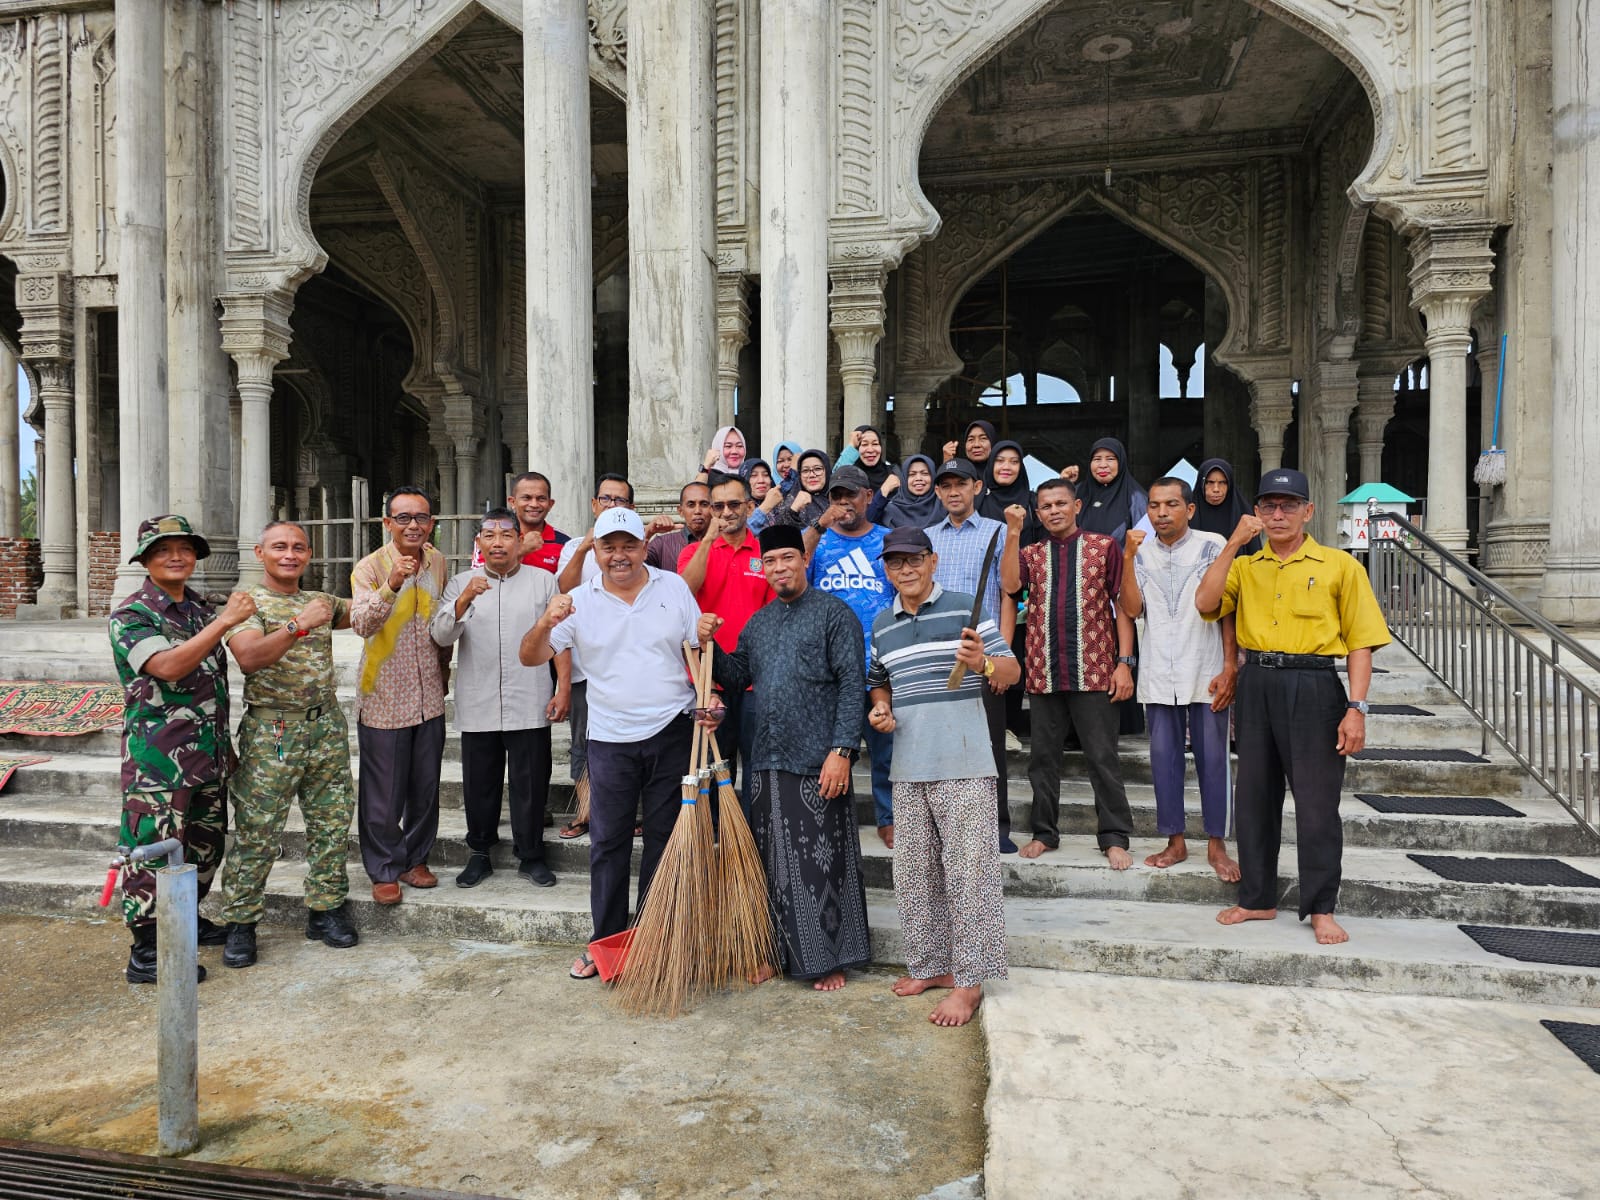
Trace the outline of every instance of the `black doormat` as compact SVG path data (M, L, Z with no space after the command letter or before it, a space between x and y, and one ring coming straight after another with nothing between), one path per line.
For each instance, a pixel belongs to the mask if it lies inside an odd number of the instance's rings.
M1548 1030L1583 1062L1596 1072L1600 1074L1600 1025L1550 1020L1546 1019L1540 1022Z
M1522 858L1464 857L1417 854L1408 854L1408 858L1444 878L1457 882L1579 888L1600 888L1600 879L1553 858Z
M1453 763L1489 763L1487 758L1469 751L1452 749L1368 748L1357 752L1353 758L1368 761L1422 762Z
M1435 713L1417 706L1408 704L1384 704L1374 703L1369 705L1370 715L1433 717Z
M1600 968L1600 934L1463 924L1457 927L1488 952L1525 962L1592 968Z
M1377 811L1396 814L1480 817L1499 817L1522 818L1525 814L1495 799L1483 797L1457 796L1396 795L1357 793L1355 797Z

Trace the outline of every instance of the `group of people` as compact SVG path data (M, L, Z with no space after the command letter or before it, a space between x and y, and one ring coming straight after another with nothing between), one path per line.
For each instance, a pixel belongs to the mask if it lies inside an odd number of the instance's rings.
M1118 733L1147 720L1161 848L1144 862L1161 870L1186 860L1185 754L1195 754L1209 868L1240 891L1223 924L1274 917L1284 782L1296 790L1301 911L1322 943L1345 940L1334 916L1342 846L1338 807L1345 759L1362 746L1372 651L1389 638L1361 566L1306 533L1313 509L1303 474L1271 471L1250 504L1221 459L1201 464L1197 486L1170 476L1139 487L1115 438L1094 443L1083 479L1074 468L1030 488L1022 447L979 420L937 462L917 454L892 467L880 431L862 426L838 458L782 442L768 459L752 458L737 427L720 428L673 516L640 517L626 477L601 475L590 503L593 527L579 539L554 529L549 480L530 471L479 521L474 566L447 580L427 495L408 486L386 499L386 544L355 565L351 601L299 589L311 556L305 531L290 521L270 524L255 551L266 578L213 613L185 583L209 547L178 515L147 520L134 553L150 578L111 618L113 653L127 694L122 843L183 837L205 893L219 866L232 796L235 838L222 871L222 925L201 920L201 943L223 945L226 966L253 964L265 885L293 798L306 817L308 938L353 946L344 850L353 808L375 903L439 883L431 869L452 650L469 859L454 883L471 888L490 876L505 792L519 874L538 887L556 882L543 856L553 722L571 721L571 779L588 787L587 820L559 832L588 838L594 940L627 928L632 844L642 838L637 912L675 824L694 721L716 725L766 867L781 972L831 992L871 958L852 772L865 742L877 833L891 852L908 968L895 993L949 989L929 1019L951 1026L971 1020L986 981L1006 975L1001 856L1019 850L1011 835L1007 754L1025 690L1031 727L1029 860L1060 848L1060 772L1069 735L1082 747L1094 798L1097 846L1113 870L1130 868L1133 825L1118 754ZM331 630L348 626L364 639L358 682L359 789L352 788L346 726L334 693ZM123 883L131 982L155 978L150 871L128 868ZM712 643L716 702L698 711L682 648ZM246 676L237 766L229 742L226 646ZM572 964L574 979L598 974L587 951ZM1238 737L1238 784L1230 789L1230 736ZM1239 859L1228 854L1229 807L1235 814ZM1348 691L1333 668L1348 658Z

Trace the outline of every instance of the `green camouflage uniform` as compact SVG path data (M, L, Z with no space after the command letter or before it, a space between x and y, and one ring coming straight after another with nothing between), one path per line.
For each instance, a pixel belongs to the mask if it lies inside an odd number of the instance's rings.
M108 618L113 658L124 692L121 786L124 794L118 844L125 849L176 837L185 845L185 861L197 866L199 897L205 897L221 860L227 829L226 782L233 755L228 735L228 690L225 652L219 644L190 675L169 683L142 671L149 659L201 633L214 616L199 594L186 587L184 601L176 602L149 580ZM131 927L155 922L156 870L167 865L163 858L122 872L123 917Z
M258 585L249 592L258 607L255 615L227 635L229 640L245 629L267 634L299 615L312 600L323 599L335 618L296 641L277 663L247 675L244 692L246 712L239 729L240 764L231 787L234 810L234 835L223 877L224 921L255 925L262 917L265 885L280 844L291 801L298 797L306 832L305 904L313 911L327 911L344 903L349 889L346 863L354 803L347 725L336 698L332 654L332 627L349 614L349 602L321 592L301 591L289 596Z

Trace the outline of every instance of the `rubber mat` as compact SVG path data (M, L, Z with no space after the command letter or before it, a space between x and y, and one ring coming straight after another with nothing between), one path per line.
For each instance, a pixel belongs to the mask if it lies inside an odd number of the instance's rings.
M1541 1020L1542 1025L1596 1073L1600 1073L1600 1025L1552 1020Z
M1497 800L1484 797L1462 796L1398 795L1357 793L1355 797L1377 811L1396 814L1480 817L1499 817L1522 818L1525 814Z
M1436 713L1417 706L1408 704L1384 704L1374 703L1369 705L1370 715L1434 717Z
M1476 753L1458 749L1369 748L1357 752L1353 758L1368 761L1461 763L1488 763L1488 759Z
M1442 877L1456 882L1578 888L1600 888L1600 879L1553 858L1520 858L1464 857L1416 854L1408 854L1408 858Z
M1600 934L1477 925L1458 925L1460 929L1488 952L1525 962L1592 968L1600 968Z

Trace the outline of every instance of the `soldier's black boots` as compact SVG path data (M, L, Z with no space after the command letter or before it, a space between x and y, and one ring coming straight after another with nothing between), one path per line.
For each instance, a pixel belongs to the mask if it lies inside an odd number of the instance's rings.
M355 946L360 939L348 915L347 906L342 903L336 908L324 911L309 911L305 937L311 940L320 940L330 947L345 948Z
M227 929L203 917L198 917L198 924L197 941L199 945L208 946L215 946L224 945L227 940Z
M224 966L232 968L243 968L253 965L257 960L256 931L255 924L230 923L225 930L225 943L222 959Z
M157 980L157 928L153 923L131 927L133 942L125 972L125 979L131 984L154 984ZM206 976L205 966L197 964L197 981L203 981Z

